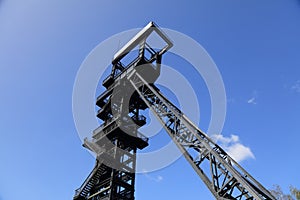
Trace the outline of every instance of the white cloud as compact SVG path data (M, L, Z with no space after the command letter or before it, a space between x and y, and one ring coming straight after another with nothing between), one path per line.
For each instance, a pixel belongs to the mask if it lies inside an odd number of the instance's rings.
M227 152L235 161L239 162L248 158L250 158L254 159L255 157L250 148L245 146L240 143L237 143L227 147Z
M296 81L296 82L291 88L292 90L298 93L300 93L300 80Z
M250 98L247 102L249 104L257 105L255 104L257 104L256 99L256 97L254 97Z
M212 138L218 142L220 142L222 144L229 144L233 142L237 142L239 141L239 137L236 135L231 135L231 137L224 137L223 135L219 134L215 135L213 135Z
M163 180L163 177L161 176L157 176L157 181L159 182Z
M255 157L250 148L245 146L244 145L240 143L239 136L235 135L231 135L230 137L224 137L223 135L219 134L217 135L213 135L212 138L215 139L215 140L235 161L240 162L249 158L250 158L254 159Z
M247 101L248 104L256 105L257 104L258 94L258 93L255 89L252 93L251 99L250 97Z

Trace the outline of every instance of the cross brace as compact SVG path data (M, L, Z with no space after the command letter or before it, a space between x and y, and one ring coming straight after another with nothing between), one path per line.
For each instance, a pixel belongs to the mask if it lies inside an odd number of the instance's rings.
M275 200L271 193L267 190L233 159L218 145L194 124L173 104L159 91L145 80L143 78L135 69L127 77L128 80L136 90L140 96L157 118L184 156L212 193L218 200L232 199L243 200Z

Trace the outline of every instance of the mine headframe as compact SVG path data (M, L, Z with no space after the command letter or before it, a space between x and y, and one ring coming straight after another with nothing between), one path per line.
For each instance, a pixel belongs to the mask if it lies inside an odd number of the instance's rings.
M148 82L152 84L156 81L160 74L162 55L174 45L155 23L151 22L139 32L123 47L114 55L112 62L112 69L110 75L101 83L106 89L102 94L97 97L96 104L100 108L96 116L104 122L99 127L93 131L92 139L85 139L83 146L96 154L96 164L93 170L84 182L80 188L76 190L73 200L134 200L135 167L136 163L136 153L137 149L142 149L148 146L148 138L138 131L139 128L146 124L146 117L140 114L139 110L144 110L148 108L146 104L137 93L127 77L133 70L139 72ZM151 45L151 38L153 42L153 36L155 42L159 41L162 46Z

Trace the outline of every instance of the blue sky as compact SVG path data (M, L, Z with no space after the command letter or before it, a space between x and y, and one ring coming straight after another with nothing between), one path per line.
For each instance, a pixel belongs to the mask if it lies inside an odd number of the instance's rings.
M249 158L240 163L267 188L271 188L273 184L280 184L286 192L290 184L300 188L299 135L300 125L299 121L300 109L300 1L296 0L232 0L190 1L152 1L144 2L131 0L125 1L86 1L74 0L70 1L2 0L0 4L0 85L1 97L0 128L1 132L0 149L0 199L6 200L25 199L36 200L71 199L75 190L86 177L94 165L94 159L81 145L72 117L72 92L77 70L84 59L92 49L102 41L114 34L131 28L142 27L152 20L161 26L176 30L193 38L205 48L218 66L225 85L228 103L225 126L222 134L227 137L238 135L242 144L250 148L255 158ZM170 166L156 172L137 176L136 185L136 199L187 199L191 198L202 199L214 199L186 161L182 158ZM206 116L206 101L203 99L200 127L205 130L210 116Z

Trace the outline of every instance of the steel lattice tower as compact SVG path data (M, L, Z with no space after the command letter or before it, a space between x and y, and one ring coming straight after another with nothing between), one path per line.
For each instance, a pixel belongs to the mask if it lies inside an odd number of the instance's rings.
M154 23L151 23L146 27L134 38L116 54L112 62L112 70L110 75L103 81L103 86L107 89L97 99L96 103L101 109L97 112L97 116L104 123L93 132L92 141L85 139L84 146L97 154L96 165L91 173L79 189L76 190L74 200L88 199L95 200L103 199L112 200L122 199L127 200L134 200L134 195L136 153L137 149L142 149L148 146L148 139L137 130L147 122L145 116L139 114L139 111L148 108L146 104L134 89L132 85L125 77L128 70L142 66L139 71L148 81L152 83L157 79L160 74L160 67L162 54L166 52L172 45L168 38L156 27ZM152 32L155 32L165 40L167 46L159 51L154 50L148 45L146 40ZM137 56L130 63L125 66L121 61L126 55L132 51L136 46Z
M147 26L143 29L122 48L116 53L112 62L112 72L103 82L103 86L107 89L97 99L96 104L101 108L97 115L104 123L93 132L92 140L85 139L83 146L94 152L97 156L95 167L79 189L75 193L74 200L134 200L134 192L136 157L137 149L142 149L148 146L148 139L137 130L146 123L146 118L139 111L149 108L156 117L190 164L217 200L235 199L246 200L272 200L276 199L268 191L234 160L218 145L196 126L173 104L165 97L154 84L160 73L162 55L173 45L166 35L151 21ZM154 49L147 43L147 39L154 32L166 43L161 49ZM137 56L126 65L122 64L122 60L132 51L137 51Z

